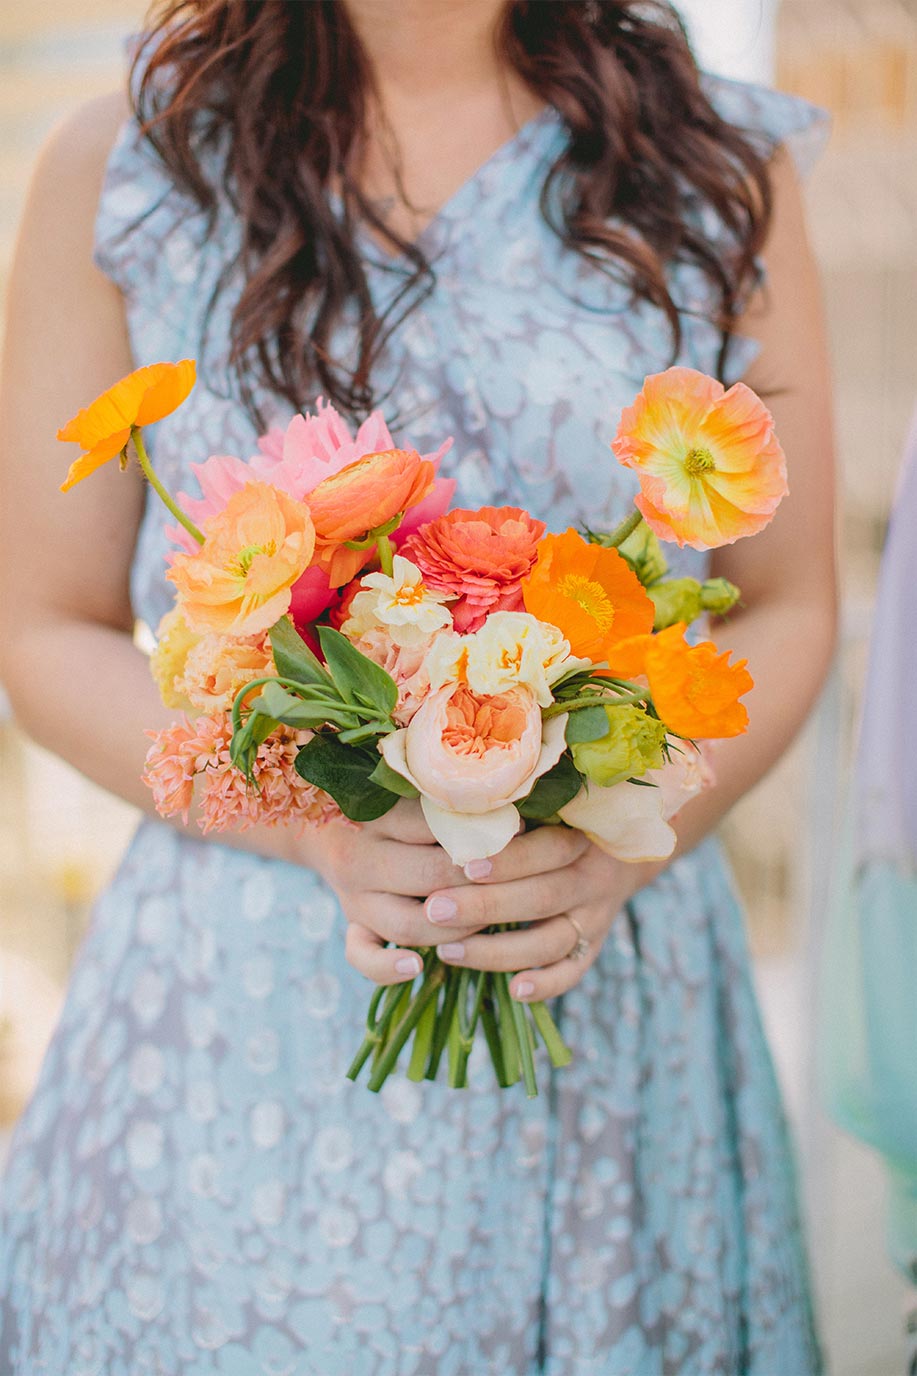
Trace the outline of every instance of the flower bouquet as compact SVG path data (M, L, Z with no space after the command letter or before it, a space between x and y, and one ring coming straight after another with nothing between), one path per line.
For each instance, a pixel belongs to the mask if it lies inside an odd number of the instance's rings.
M634 510L614 531L548 532L543 522L514 506L449 511L455 485L437 472L450 441L428 456L396 447L379 412L353 434L328 404L265 435L250 460L217 455L193 467L202 496L167 493L147 456L141 428L180 406L194 384L194 363L142 367L109 390L58 433L82 445L63 490L129 449L177 521L168 576L177 602L162 621L151 666L166 704L184 715L153 738L144 774L161 815L188 818L193 803L203 831L277 824L316 825L342 816L357 825L379 818L403 797L418 798L431 833L460 867L499 853L524 825L574 826L622 862L662 861L676 846L670 818L713 777L697 743L744 733L749 717L740 699L753 686L744 661L734 664L710 642L691 643L685 633L700 617L727 613L740 594L728 581L669 577L660 539L707 550L763 528L786 491L785 461L766 408L743 383L730 387L680 367L651 377L623 416L611 448L640 481ZM432 948L420 950L416 978L374 991L364 1040L348 1072L354 1080L369 1061L369 1088L378 1091L410 1042L409 1077L435 1079L445 1058L449 1085L462 1088L477 1027L483 1029L498 1083L536 1093L535 1047L541 1041L555 1067L571 1058L547 1007L511 998L510 975L447 966Z

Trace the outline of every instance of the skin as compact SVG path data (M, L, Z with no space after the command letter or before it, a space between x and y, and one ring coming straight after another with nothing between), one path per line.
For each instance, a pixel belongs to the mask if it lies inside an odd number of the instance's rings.
M56 491L71 456L53 439L56 427L132 367L121 294L91 263L92 230L105 160L126 109L120 96L88 104L53 135L39 162L24 215L9 286L7 331L0 391L0 548L0 670L18 718L30 735L98 783L151 814L151 795L139 779L147 744L143 731L170 722L131 633L128 575L142 509L143 485L135 467L122 475L113 462L64 497ZM767 397L789 461L792 492L765 533L715 553L713 570L741 586L744 604L718 638L754 668L750 734L717 747L717 785L683 809L676 822L679 854L694 847L783 754L816 699L832 654L836 618L830 394L819 292L793 169L783 154L773 167L776 211L765 255L769 286L748 312L742 328L761 343L761 355L744 380ZM416 802L402 801L388 816L358 831L335 824L296 840L282 829L220 838L221 842L316 869L337 893L346 920L348 960L368 978L383 984L410 978L420 964L409 948L437 944L445 960L479 969L517 971L512 993L533 1001L572 989L593 962L621 907L665 866L617 863L577 833L550 828L519 836L498 856L459 871L432 839ZM490 39L500 0L348 0L348 8L377 71L378 107L367 132L362 174L368 192L392 205L392 224L409 237L539 107L536 99L496 65ZM533 923L527 930L484 935L481 928L522 920ZM586 957L568 958L578 935L574 922L590 942Z

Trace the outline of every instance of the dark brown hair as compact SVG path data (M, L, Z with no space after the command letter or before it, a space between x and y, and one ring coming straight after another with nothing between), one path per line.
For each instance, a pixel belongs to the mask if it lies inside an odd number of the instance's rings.
M362 415L374 404L372 367L388 337L436 282L420 248L392 232L355 182L352 169L373 87L369 64L341 0L163 0L136 57L136 114L174 182L214 221L219 196L230 194L241 223L240 268L244 284L232 318L231 363L243 395L251 406L253 378L300 408L319 390L352 417ZM535 93L559 112L569 132L568 144L550 169L543 190L541 210L563 242L600 270L626 279L634 295L664 311L672 332L673 357L680 346L681 323L666 276L676 262L696 264L712 285L714 320L723 332L722 367L731 330L755 280L755 256L763 245L771 207L766 153L717 114L703 90L680 22L664 0L507 0L497 34L498 52ZM374 310L353 230L363 220L398 254L403 279L381 319ZM357 358L350 365L332 355L332 333L345 308L355 309L359 322ZM689 197L711 207L732 248L727 252L687 207ZM218 184L206 170L213 148L226 149ZM341 189L338 210L328 201L331 184Z

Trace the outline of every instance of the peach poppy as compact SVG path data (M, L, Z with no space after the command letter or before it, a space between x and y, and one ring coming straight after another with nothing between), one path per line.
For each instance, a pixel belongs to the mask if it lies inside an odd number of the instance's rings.
M434 464L411 450L392 449L366 455L319 483L307 496L316 532L316 565L328 573L332 587L338 587L350 581L367 562L367 551L347 548L347 542L360 541L427 497L433 489L435 478Z
M309 565L315 545L315 532L308 507L266 484L254 482L232 496L224 509L204 525L205 540L196 554L177 554L165 577L174 583L184 618L192 629L236 636L251 636L268 629L290 608L292 586Z
M694 740L727 738L743 734L748 727L748 711L739 699L753 688L754 682L746 667L746 659L729 664L729 652L721 652L710 640L691 646L685 641L685 623L679 623L647 639L644 649L645 672L656 710L667 727L676 734Z
M522 585L525 608L535 616L559 628L570 644L571 653L597 662L606 659L609 647L619 640L651 631L655 608L635 575L617 551L588 543L571 528L560 535L549 534L539 543L535 567Z
M78 443L83 451L71 466L60 490L65 492L122 452L130 439L132 430L160 420L178 408L185 400L195 383L196 367L194 359L186 359L176 363L158 363L141 367L114 384L57 431L58 440Z
M658 537L700 550L716 548L765 528L788 489L784 453L774 432L772 417L755 393L741 382L727 390L716 380L690 368L674 367L648 378L633 405L625 409L612 448L618 460L637 474L641 490L635 504Z
M475 511L456 509L428 523L405 541L401 551L420 568L427 587L458 599L452 610L454 625L461 633L478 631L489 613L496 610L519 611L523 609L521 582L530 572L536 560L538 545L546 526L518 507L483 507Z

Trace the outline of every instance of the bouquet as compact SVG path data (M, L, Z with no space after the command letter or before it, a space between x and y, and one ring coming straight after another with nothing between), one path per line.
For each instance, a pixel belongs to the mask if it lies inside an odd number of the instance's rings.
M151 666L165 703L183 714L166 730L153 733L144 776L161 815L188 818L193 802L204 832L271 824L312 826L343 817L356 826L380 817L403 797L418 798L431 833L459 866L495 855L525 826L569 825L625 863L666 859L676 846L670 819L713 778L700 743L743 733L749 720L741 699L753 685L745 663L686 633L701 617L728 613L740 594L727 580L670 577L661 540L708 550L764 528L786 491L785 461L768 412L752 391L679 367L650 377L623 416L611 449L640 482L634 509L614 531L551 531L521 507L449 508L455 485L437 472L451 440L431 455L396 447L381 415L375 411L354 435L329 404L265 435L249 460L216 455L193 467L202 495L166 492L150 462L141 430L180 406L195 383L195 364L186 360L143 367L117 383L58 433L82 446L63 491L115 456L126 466L130 450L176 521L167 577L175 587L175 606L161 622ZM510 975L447 966L432 948L420 950L416 979L377 989L370 1000L366 1036L347 1074L355 1080L369 1061L369 1088L378 1091L410 1042L408 1076L435 1080L445 1059L448 1084L462 1088L476 1031L482 1028L498 1083L536 1093L535 1048L541 1041L555 1067L571 1059L547 1006L510 997Z

